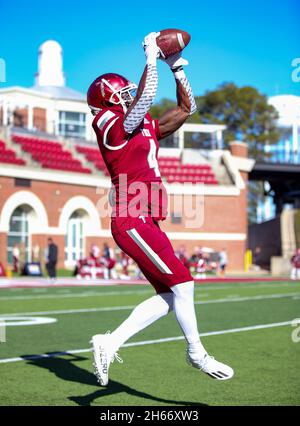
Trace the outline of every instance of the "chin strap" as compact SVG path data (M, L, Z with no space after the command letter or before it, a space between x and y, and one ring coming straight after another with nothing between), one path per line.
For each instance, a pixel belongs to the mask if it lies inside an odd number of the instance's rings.
M132 133L140 124L149 110L154 100L156 93L158 85L158 75L157 71L156 64L147 64L147 73L145 85L143 92L137 102L129 113L124 121L124 128L127 133Z

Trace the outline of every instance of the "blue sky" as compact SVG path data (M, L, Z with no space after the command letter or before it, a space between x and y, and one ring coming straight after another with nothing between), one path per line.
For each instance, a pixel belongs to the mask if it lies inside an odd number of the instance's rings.
M225 81L232 81L239 85L252 85L269 96L277 94L300 94L300 83L294 83L291 78L292 69L291 64L293 59L300 56L300 2L296 0L253 0L249 2L233 0L208 0L138 1L134 0L120 1L87 0L83 2L56 0L50 2L17 0L10 2L0 1L0 57L6 61L7 73L7 83L0 83L1 87L15 85L32 86L34 75L37 70L37 53L39 45L47 39L55 39L62 45L64 52L64 68L67 80L67 85L84 93L93 79L104 72L118 72L138 83L144 64L144 55L141 45L142 38L149 32L169 28L179 28L188 31L192 37L190 44L184 51L184 55L191 63L186 69L196 95L200 95ZM175 87L172 76L164 63L159 63L159 86L157 101L163 97L175 98Z

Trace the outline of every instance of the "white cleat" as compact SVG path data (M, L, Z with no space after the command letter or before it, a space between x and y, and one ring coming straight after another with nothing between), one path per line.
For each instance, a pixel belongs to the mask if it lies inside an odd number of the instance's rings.
M94 372L101 386L107 386L109 379L108 375L110 364L114 362L115 358L118 362L123 363L123 361L118 354L113 352L111 345L109 332L105 334L94 335L91 340L94 359L94 363L93 363L95 370Z
M188 364L202 371L214 379L221 380L227 380L232 378L234 374L234 370L230 367L222 363L215 360L214 357L210 356L207 354L200 358L197 358L196 354L190 354L187 350L187 355L186 359Z

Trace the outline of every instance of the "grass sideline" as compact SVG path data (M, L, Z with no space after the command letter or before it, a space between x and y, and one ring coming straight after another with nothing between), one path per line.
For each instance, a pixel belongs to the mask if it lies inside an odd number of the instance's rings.
M120 349L125 364L113 364L111 368L111 379L108 388L99 387L92 372L91 355L88 342L91 335L114 328L127 317L133 306L154 294L151 286L93 287L59 288L1 289L0 294L0 314L54 318L58 321L50 324L26 326L10 326L6 327L7 343L0 343L0 405L106 405L110 406L161 405L177 406L226 405L300 405L300 379L298 373L300 366L300 343L292 342L292 333L296 329L290 324L279 326L272 325L299 318L300 282L279 282L275 282L204 284L195 288L196 308L200 332L206 334L202 339L210 354L235 368L235 377L229 382L217 382L187 365L185 361L185 341L164 339L181 337L181 332L172 313L129 340L130 345ZM67 354L10 362L13 358L66 351ZM252 326L268 324L270 328L253 329ZM228 331L237 328L242 330L237 332ZM160 339L160 343L148 343ZM211 334L220 331L225 334Z

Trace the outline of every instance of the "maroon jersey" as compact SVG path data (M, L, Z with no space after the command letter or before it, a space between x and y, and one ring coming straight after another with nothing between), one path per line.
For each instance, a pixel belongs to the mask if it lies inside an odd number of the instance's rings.
M291 258L291 262L294 268L300 269L300 254L297 253Z
M113 212L113 216L133 217L141 215L147 216L149 215L158 220L163 220L166 216L166 192L161 179L157 158L158 154L160 134L157 120L153 120L148 112L143 121L137 129L131 134L127 134L124 129L123 124L124 114L117 108L113 108L101 110L97 115L93 121L93 127L97 137L99 147L103 158L111 177L112 183L115 190L113 203L114 208Z

